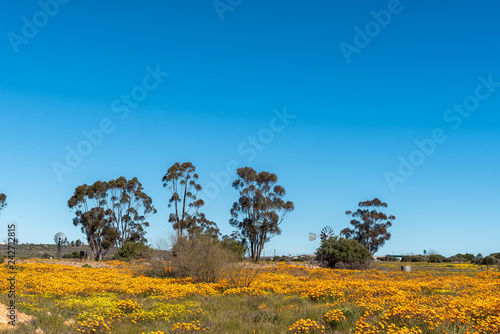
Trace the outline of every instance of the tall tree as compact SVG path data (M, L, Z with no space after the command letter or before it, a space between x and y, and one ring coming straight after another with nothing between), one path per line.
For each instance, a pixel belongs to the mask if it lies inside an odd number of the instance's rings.
M125 177L121 177L115 180L112 180L107 183L108 203L109 207L113 210L112 220L113 226L119 235L116 243L118 247L122 247L127 241L138 242L146 242L144 226L148 228L149 224L146 220L149 216L157 212L152 203L152 199L143 192L143 187L136 177L128 181Z
M252 260L258 262L265 244L274 236L282 233L280 225L290 212L295 208L292 202L282 200L286 193L285 189L277 183L278 178L275 174L264 171L257 173L253 168L247 167L237 169L238 179L233 182L233 187L239 191L240 199L232 205L230 224L238 229L246 241Z
M106 207L106 183L99 181L90 186L85 184L77 187L73 195L68 201L69 208L74 210L76 216L73 220L73 225L81 227L81 232L86 235L87 241L91 250L92 256L95 261L100 261L117 240L118 235L111 222L112 210Z
M395 220L395 216L391 215L387 216L383 211L383 209L387 208L387 204L376 198L372 200L361 202L358 204L359 208L354 212L346 211L346 215L352 218L350 224L354 227L344 229L339 233L349 239L355 240L364 246L373 254L377 252L379 248L383 246L386 241L390 239L391 235L388 231L388 228L392 226L392 222Z
M146 220L149 215L156 213L156 209L153 207L151 198L144 193L142 185L136 178L127 181L124 177L106 182L97 181L91 187L85 184L76 188L74 194L68 201L69 208L74 210L76 216L73 221L75 226L80 226L82 232L86 235L94 260L99 262L104 257L109 249L114 245L121 247L126 241L139 241L146 242L144 228L150 225Z
M170 167L165 175L162 179L163 185L171 194L168 205L172 212L169 217L169 222L173 224L173 228L177 233L177 241L185 236L185 231L190 236L201 233L216 234L219 232L215 223L206 219L204 214L200 213L199 210L204 204L203 200L197 198L198 193L203 189L197 181L199 177L194 166L191 162L185 162L181 164L177 162Z
M7 205L6 199L7 197L4 193L0 193L0 211L4 209Z

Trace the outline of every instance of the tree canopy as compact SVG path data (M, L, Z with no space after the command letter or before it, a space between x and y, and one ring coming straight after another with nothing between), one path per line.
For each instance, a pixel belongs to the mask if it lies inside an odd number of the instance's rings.
M325 263L327 267L333 268L352 269L360 269L365 267L370 259L371 261L371 253L365 247L355 240L351 240L335 236L331 236L321 240L321 244L316 253L317 260Z
M359 208L354 212L346 211L346 215L352 218L350 224L354 227L344 229L339 233L349 239L356 240L373 254L389 240L391 236L387 229L392 226L392 222L395 220L395 216L391 215L387 216L382 210L387 207L387 204L376 198L372 200L361 202L358 204Z
M85 234L95 261L100 261L106 254L109 248L115 245L120 247L128 241L137 242L146 242L144 228L150 225L146 220L149 215L156 213L156 209L153 207L151 198L144 193L142 185L136 178L127 181L125 177L107 182L98 181L89 186L85 184L77 187L73 195L68 201L69 208L74 210L76 216L73 221L74 226L81 226L81 231Z
M232 205L230 224L238 229L241 233L246 243L253 261L258 262L265 244L274 236L281 234L281 230L280 225L287 216L294 208L294 204L290 201L282 200L286 193L285 189L277 183L278 178L275 174L264 171L257 173L253 168L247 167L237 169L238 179L233 182L233 187L239 191L239 200Z
M7 196L3 193L0 193L0 211L4 209L7 205L6 198L7 200Z
M216 236L219 234L219 230L214 222L207 219L204 214L199 212L200 208L204 205L204 201L197 198L198 194L202 189L201 185L197 181L199 177L194 166L191 162L185 162L181 164L177 162L168 169L166 174L162 179L164 187L169 191L171 195L168 206L173 210L169 217L169 222L173 224L173 228L177 233L177 241L186 235L190 236L202 233Z

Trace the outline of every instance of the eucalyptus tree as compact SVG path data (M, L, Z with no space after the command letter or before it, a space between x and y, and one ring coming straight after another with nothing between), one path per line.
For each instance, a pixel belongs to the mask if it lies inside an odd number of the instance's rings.
M3 193L0 193L0 211L4 209L7 205L6 198L7 200L7 196Z
M390 239L391 234L388 230L392 225L393 221L395 220L395 216L385 214L383 211L388 205L377 198L371 200L358 203L359 208L355 212L346 211L346 215L352 218L350 222L353 228L345 228L339 233L346 237L344 238L355 240L364 246L373 254L377 252L379 248L383 246L386 241Z
M254 262L258 262L265 244L274 236L282 233L280 226L289 213L294 210L294 204L290 201L286 201L283 199L286 194L285 188L277 184L278 177L275 174L264 171L257 173L252 167L244 167L237 170L238 179L233 182L233 187L239 191L239 200L232 205L230 224L239 230L246 243L251 257Z
M113 213L111 221L115 230L119 233L116 245L121 248L127 241L138 242L147 242L144 228L149 226L148 217L158 212L153 205L152 200L147 194L143 192L143 186L136 177L128 180L123 176L117 179L107 182L107 205L112 209Z
M177 162L168 169L162 180L163 185L170 193L169 203L168 207L172 209L169 220L177 234L177 241L184 237L190 237L199 233L209 234L217 236L219 233L217 226L214 222L207 219L203 213L199 212L200 208L205 204L203 200L198 198L198 194L202 190L202 186L198 182L199 177L194 166L191 162L187 162L181 163Z
M83 234L85 234L95 262L102 260L112 246L122 247L127 241L142 242L147 242L145 228L150 225L146 220L149 215L156 213L151 198L144 193L142 185L135 177L131 180L122 177L108 182L98 181L89 186L85 184L77 187L73 195L68 201L68 207L74 211L75 215L72 223L76 226L80 226Z

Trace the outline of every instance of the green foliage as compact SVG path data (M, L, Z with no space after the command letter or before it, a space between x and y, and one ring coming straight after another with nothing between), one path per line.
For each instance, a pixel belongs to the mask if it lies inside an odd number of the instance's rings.
M82 268L92 268L90 264L84 264L83 263Z
M75 242L75 246L78 247L82 246L81 245L81 240L79 239L78 238Z
M242 261L247 250L246 246L242 242L235 239L231 236L223 236L221 243L221 246L226 249L232 251L236 256L238 260L238 261Z
M258 262L265 244L274 236L282 233L280 225L290 212L294 210L294 204L289 201L284 201L283 198L286 194L285 188L277 184L278 177L275 174L265 171L258 173L253 169L249 167L244 167L237 170L238 179L233 182L233 187L239 191L240 198L232 205L230 224L238 229L242 236L242 240L247 244L251 257L254 262Z
M440 263L445 262L446 258L443 256L439 254L431 254L430 256L429 254L428 261L430 263Z
M500 253L493 253L489 255L494 257L495 257L495 258L500 260Z
M351 240L340 237L333 236L326 239L322 240L320 247L317 249L316 254L317 260L324 263L327 267L334 268L357 269L362 268L366 268L371 260L371 254L368 249L367 249L356 240Z
M80 254L79 253L78 251L74 251L74 252L66 254L65 254L61 257L65 258L70 259L72 258L73 259L79 259Z
M352 218L350 222L353 227L352 229L348 228L343 229L340 233L348 239L355 240L367 248L372 254L376 253L378 249L384 245L386 241L390 239L391 235L388 231L388 228L392 226L392 222L396 219L393 215L387 216L382 210L387 207L387 204L376 198L370 201L361 202L358 204L359 208L354 212L346 211L346 215Z
M94 260L101 261L110 248L115 244L121 247L126 241L139 241L146 242L144 228L150 225L146 220L149 215L156 213L156 209L153 207L151 198L144 193L142 185L135 176L131 181L122 177L108 182L98 181L89 186L85 184L76 188L74 194L68 201L69 208L74 210L76 216L73 221L74 226L80 226L82 232L86 235Z
M7 205L6 199L7 197L4 193L0 193L0 211L4 209Z
M487 256L482 259L481 262L482 265L493 265L497 263L497 259L493 256L489 255L491 256Z
M162 179L163 185L169 191L171 195L168 206L173 210L169 217L169 222L173 224L173 227L177 234L177 241L184 237L186 232L189 237L200 234L209 234L215 237L219 236L219 230L215 222L208 220L203 213L198 212L201 207L205 204L203 200L197 198L198 194L202 189L201 185L197 183L198 177L195 166L190 162L185 162L181 164L177 162L170 167Z
M470 253L466 253L464 256L464 257L466 260L471 261L475 259L475 256L474 255Z
M139 259L139 258L146 259L150 258L152 251L150 247L142 242L134 242L130 241L125 243L122 247L117 250L113 258L118 260L122 260Z

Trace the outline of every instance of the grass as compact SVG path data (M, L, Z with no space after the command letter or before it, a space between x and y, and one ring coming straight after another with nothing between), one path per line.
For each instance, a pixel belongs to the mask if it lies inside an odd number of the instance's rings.
M293 325L307 333L387 333L379 326L393 325L411 334L414 328L422 328L424 333L464 333L482 328L478 333L497 333L500 329L500 316L500 275L481 271L482 267L466 264L460 265L417 263L406 264L397 262L376 263L376 269L367 271L330 270L282 264L276 265L267 264L254 268L259 276L247 281L253 266L245 265L241 267L241 275L228 277L226 281L207 285L190 283L189 279L150 278L162 270L157 260L148 265L145 261L122 262L112 261L107 264L118 267L105 269L73 267L40 263L20 265L18 295L16 300L20 312L34 316L37 320L35 324L18 324L15 331L0 331L0 333L33 333L38 327L46 333L119 333L128 334L151 333L191 333L206 330L211 333L292 333L289 329ZM324 319L326 312L342 310L340 322ZM42 294L30 292L34 281L42 283L46 290ZM400 273L400 265L412 265L413 273ZM9 299L5 293L0 293L0 302L8 305ZM435 323L433 312L447 315ZM0 267L0 285L8 271ZM118 290L114 284L125 283ZM78 326L68 324L69 319ZM165 296L157 291L167 291ZM32 275L42 275L34 279ZM171 285L176 289L168 290Z
M204 311L195 318L204 326L209 328L211 333L263 333L288 333L287 328L293 324L297 319L321 319L326 312L331 309L331 305L325 301L314 301L308 298L282 295L258 296L248 296L234 295L226 296L219 295L215 296L196 296L182 301L182 303L191 302L199 303ZM23 296L18 299L21 312L35 316L37 320L36 325L17 325L16 333L33 333L33 329L40 328L47 333L76 333L75 329L65 324L66 319L76 317L78 312L74 310L61 308L58 304L58 299L40 297ZM194 318L190 315L184 314L175 317L168 321L147 321L137 324L126 322L120 322L113 326L113 333L133 334L158 331L169 332L174 322L191 322ZM361 313L360 309L354 306L347 306L343 308L349 319L335 330L340 333L345 332L355 324L357 318ZM136 298L145 307L152 302L146 298ZM0 299L3 304L7 302L6 296L2 295ZM34 307L26 307L26 304L37 305Z

